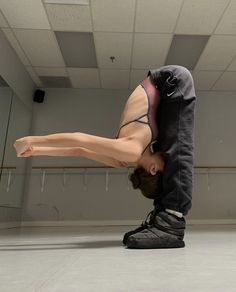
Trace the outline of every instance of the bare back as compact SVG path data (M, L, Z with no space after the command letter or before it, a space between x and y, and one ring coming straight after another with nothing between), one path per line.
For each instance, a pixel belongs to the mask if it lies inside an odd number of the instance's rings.
M117 133L116 138L131 137L138 140L136 141L143 146L143 150L145 150L149 144L156 138L158 131L156 117L157 119L157 108L160 100L160 96L158 91L155 85L150 78L151 77L146 77L141 84L137 86L128 99L123 110L120 121L119 129Z
M126 125L129 121L133 120L145 114L148 110L148 101L146 93L142 86L138 85L128 98L121 116L119 127L120 131L116 132L119 133L119 138L126 137L131 137L136 138L141 141L145 149L146 144L147 144L151 137L151 132L150 128L147 124L141 123L130 123ZM142 118L143 121L148 122L147 116ZM124 127L121 125L125 125Z

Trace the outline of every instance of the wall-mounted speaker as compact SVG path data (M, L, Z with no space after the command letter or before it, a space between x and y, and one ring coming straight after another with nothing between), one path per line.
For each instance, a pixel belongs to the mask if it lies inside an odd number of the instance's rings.
M42 103L44 101L45 91L37 89L36 91L35 89L34 95L34 99L33 97L34 102Z

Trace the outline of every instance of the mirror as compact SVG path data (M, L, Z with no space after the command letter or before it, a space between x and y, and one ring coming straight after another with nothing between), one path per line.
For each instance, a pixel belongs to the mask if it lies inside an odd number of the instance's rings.
M16 139L24 136L28 136L30 131L31 117L31 112L28 108L12 91L9 87L1 86L0 102L1 104L0 108L1 128L0 127L1 135L0 149L1 153L1 169L0 192L0 206L5 206L14 208L21 207L24 188L24 184L26 173L26 168L27 160L25 159L17 158L14 146L13 145ZM5 81L1 78L3 85Z
M3 162L3 160L6 146L7 134L10 116L10 112L13 94L13 93L11 89L2 77L0 75L0 163L1 167L0 172L0 181L1 181Z

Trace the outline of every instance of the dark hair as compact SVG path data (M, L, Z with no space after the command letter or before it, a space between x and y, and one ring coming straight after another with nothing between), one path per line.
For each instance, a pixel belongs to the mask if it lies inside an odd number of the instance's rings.
M154 199L159 196L162 191L162 185L163 175L161 171L156 171L158 172L154 175L148 172L142 167L137 167L132 174L130 174L129 178L132 183L134 189L135 189L139 188L144 196L150 199Z

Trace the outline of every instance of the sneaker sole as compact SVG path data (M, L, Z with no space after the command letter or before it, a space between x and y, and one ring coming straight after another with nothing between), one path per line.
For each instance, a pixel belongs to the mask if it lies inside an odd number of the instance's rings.
M126 243L127 248L140 249L152 249L159 248L157 249L174 248L181 248L185 247L185 242L179 240L172 244L160 243L159 244L153 240L153 243L150 239L147 241L140 241L128 238L127 242Z

